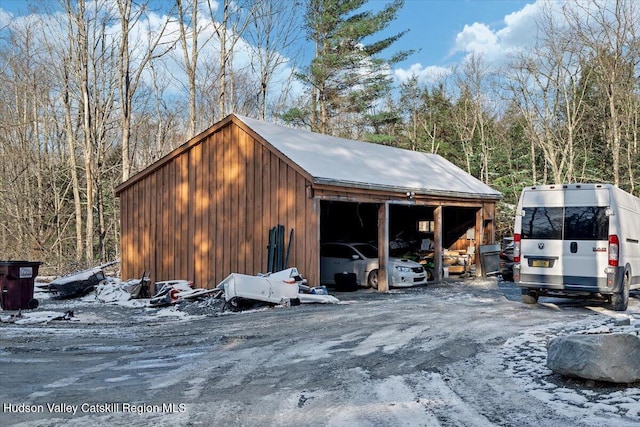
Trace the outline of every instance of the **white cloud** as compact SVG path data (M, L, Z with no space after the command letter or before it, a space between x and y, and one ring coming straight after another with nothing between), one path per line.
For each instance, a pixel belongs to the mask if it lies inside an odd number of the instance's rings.
M412 65L407 69L398 68L394 70L395 79L400 82L404 82L413 76L417 76L419 83L434 83L451 74L452 70L451 68L438 66L430 66L424 67L420 62Z
M499 65L503 63L509 54L529 48L535 43L536 31L536 21L543 8L548 7L554 9L562 6L560 0L538 0L533 3L525 5L522 9L505 16L499 28L494 28L485 23L475 22L470 25L466 25L461 32L457 34L451 55L461 53L468 57L472 55L481 56L488 62Z
M0 28L2 28L6 26L11 22L12 18L12 14L9 13L0 8Z
M535 19L544 3L549 4L549 0L538 0L534 3L525 5L522 9L505 16L500 27L494 28L488 24L480 22L476 22L466 25L456 36L449 55L451 65L447 67L432 65L425 66L419 63L414 64L407 68L399 68L394 70L396 80L404 81L413 75L417 75L421 82L433 82L449 75L457 62L461 63L473 55L482 57L487 64L503 64L510 53L529 47L534 43L536 26ZM557 4L557 0L551 0L551 4Z
M499 40L497 34L484 24L476 22L470 25L465 25L463 30L456 37L455 44L453 52L465 52L469 53L474 52L478 54L493 55L499 48Z
M498 38L503 45L509 47L514 47L519 48L532 45L536 33L535 20L540 11L541 5L540 1L533 4L527 4L524 8L519 11L514 12L508 15L504 19L505 27L496 32Z

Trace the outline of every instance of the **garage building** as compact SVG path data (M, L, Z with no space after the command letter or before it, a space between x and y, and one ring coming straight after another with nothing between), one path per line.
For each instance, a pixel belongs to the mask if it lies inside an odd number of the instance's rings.
M436 280L442 276L442 248L464 249L476 267L476 274L480 274L479 245L494 243L494 215L499 193L440 156L329 136L272 124L232 114L187 142L117 187L116 194L121 200L121 244L122 278L131 278L150 271L154 281L177 279L193 280L197 287L214 287L230 273L257 274L267 272L270 232L279 224L284 231L287 265L296 267L312 286L320 283L320 242L347 240L378 243L380 264L379 290L387 290L386 261L394 249L406 249L428 239L435 243L434 259Z

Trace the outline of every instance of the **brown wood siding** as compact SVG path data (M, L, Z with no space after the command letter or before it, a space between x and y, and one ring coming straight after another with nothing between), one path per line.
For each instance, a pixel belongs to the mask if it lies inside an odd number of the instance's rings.
M256 274L267 270L267 242L269 229L281 223L286 229L285 245L288 241L290 229L295 229L289 265L297 267L310 284L317 283L319 271L318 214L314 208L314 199L307 196L307 188L311 183L265 142L231 121L211 133L205 133L199 142L190 142L189 147L170 160L163 160L161 167L151 169L149 174L122 188L120 192L122 215L122 279L138 277L142 271L151 271L153 281L177 279L193 280L197 287L214 287L230 273Z

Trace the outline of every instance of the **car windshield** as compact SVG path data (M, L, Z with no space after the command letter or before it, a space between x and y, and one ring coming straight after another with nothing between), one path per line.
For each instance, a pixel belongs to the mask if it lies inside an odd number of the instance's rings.
M374 246L370 244L354 244L353 247L357 250L363 255L368 258L377 258L378 256L378 249Z

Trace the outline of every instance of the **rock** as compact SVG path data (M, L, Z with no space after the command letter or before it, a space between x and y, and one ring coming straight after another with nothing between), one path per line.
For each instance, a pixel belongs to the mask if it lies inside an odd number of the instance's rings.
M616 334L582 335L573 335L554 338L549 342L547 350L547 367L554 372L562 375L600 381L619 383L632 383L640 380L640 338L635 335L618 333Z

